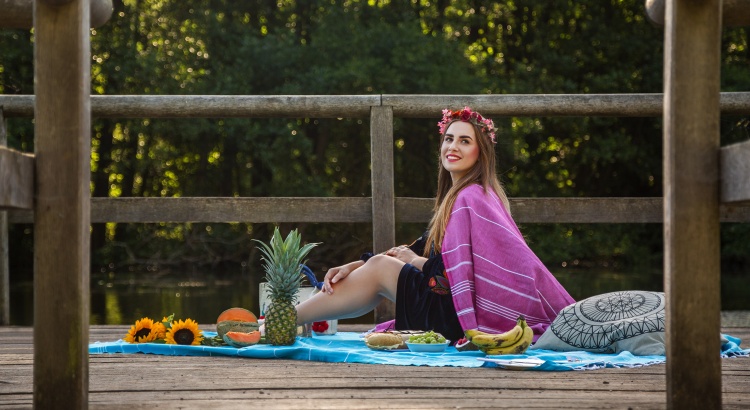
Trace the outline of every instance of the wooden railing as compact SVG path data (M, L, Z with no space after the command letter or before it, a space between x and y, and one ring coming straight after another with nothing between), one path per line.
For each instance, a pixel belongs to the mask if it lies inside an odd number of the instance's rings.
M311 198L307 197L229 198L186 197L178 198L91 198L91 223L224 222L262 223L267 222L363 222L372 224L374 250L379 251L393 246L396 222L427 222L431 216L432 198L395 197L393 169L393 118L434 117L443 107L468 105L491 116L628 116L653 117L662 115L663 94L610 94L602 95L415 95L296 96L91 96L91 116L107 118L201 118L223 117L266 118L370 118L372 183L372 197ZM511 198L511 204L516 220L522 223L663 223L663 202L661 198ZM734 176L723 180L721 196L729 200L720 206L720 219L724 222L750 222L750 205L743 201L750 197L744 165L749 142L722 148L727 175ZM25 209L9 211L7 223L33 223L32 159L27 155L17 166L27 178L18 179L25 188L6 183L0 191L15 192L13 207L19 207L18 198L26 198L20 207ZM0 96L1 113L7 117L33 117L34 95L12 96ZM720 102L721 112L726 115L750 115L750 93L722 93ZM377 309L376 320L383 320L393 316L393 304L384 304ZM7 295L7 286L2 291Z
M363 198L91 198L91 222L151 223L158 222L368 222L373 224L373 244L376 251L393 246L396 222L427 222L431 216L432 198L395 198L393 192L393 118L434 117L443 107L468 105L491 116L630 116L652 117L662 115L663 94L609 94L602 95L418 95L300 96L91 96L91 116L106 118L162 118L231 117L264 118L275 117L298 118L370 118L372 175L372 197ZM512 198L511 203L515 217L521 223L661 223L663 219L662 198ZM746 202L748 194L746 173L741 172L748 143L722 148L728 175L737 175L723 180L721 196L732 200L721 205L720 217L723 222L750 222L750 207ZM22 209L9 211L7 223L33 223L32 160L27 154L25 161L17 161L13 169L6 160L4 167L26 177L13 179L4 174L0 192L17 202L5 204ZM0 100L1 114L7 117L33 117L34 96L1 95ZM750 115L750 93L722 93L720 106L723 115ZM381 310L381 318L392 314ZM18 198L26 198L19 205Z

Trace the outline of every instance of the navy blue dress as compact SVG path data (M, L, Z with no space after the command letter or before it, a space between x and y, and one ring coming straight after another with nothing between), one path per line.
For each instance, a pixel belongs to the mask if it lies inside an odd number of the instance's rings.
M442 334L453 344L465 336L457 317L450 290L450 285L446 277L444 264L440 253L432 249L426 262L421 270L408 263L403 266L399 275L396 301L395 330L432 330ZM423 256L427 235L427 232L408 247L418 255ZM368 253L362 259L367 259Z

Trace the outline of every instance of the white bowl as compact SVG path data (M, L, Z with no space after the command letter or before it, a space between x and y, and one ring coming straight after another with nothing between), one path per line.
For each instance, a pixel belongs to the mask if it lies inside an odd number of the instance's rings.
M405 342L410 351L415 352L443 352L449 344L451 342L447 341L443 343L421 343Z

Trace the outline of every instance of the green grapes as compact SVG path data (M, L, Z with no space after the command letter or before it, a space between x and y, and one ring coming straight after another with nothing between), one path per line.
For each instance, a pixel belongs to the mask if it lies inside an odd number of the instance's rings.
M421 334L411 335L409 338L408 342L411 343L430 344L434 344L445 343L446 339L439 333L433 331L429 331Z

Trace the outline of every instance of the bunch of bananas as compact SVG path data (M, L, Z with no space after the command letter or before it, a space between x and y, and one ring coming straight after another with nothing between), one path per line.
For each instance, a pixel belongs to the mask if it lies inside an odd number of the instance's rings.
M527 324L524 316L519 316L516 326L512 329L502 334L491 334L475 330L469 330L465 331L466 337L484 353L490 355L517 354L523 354L530 345L533 339L533 331Z

